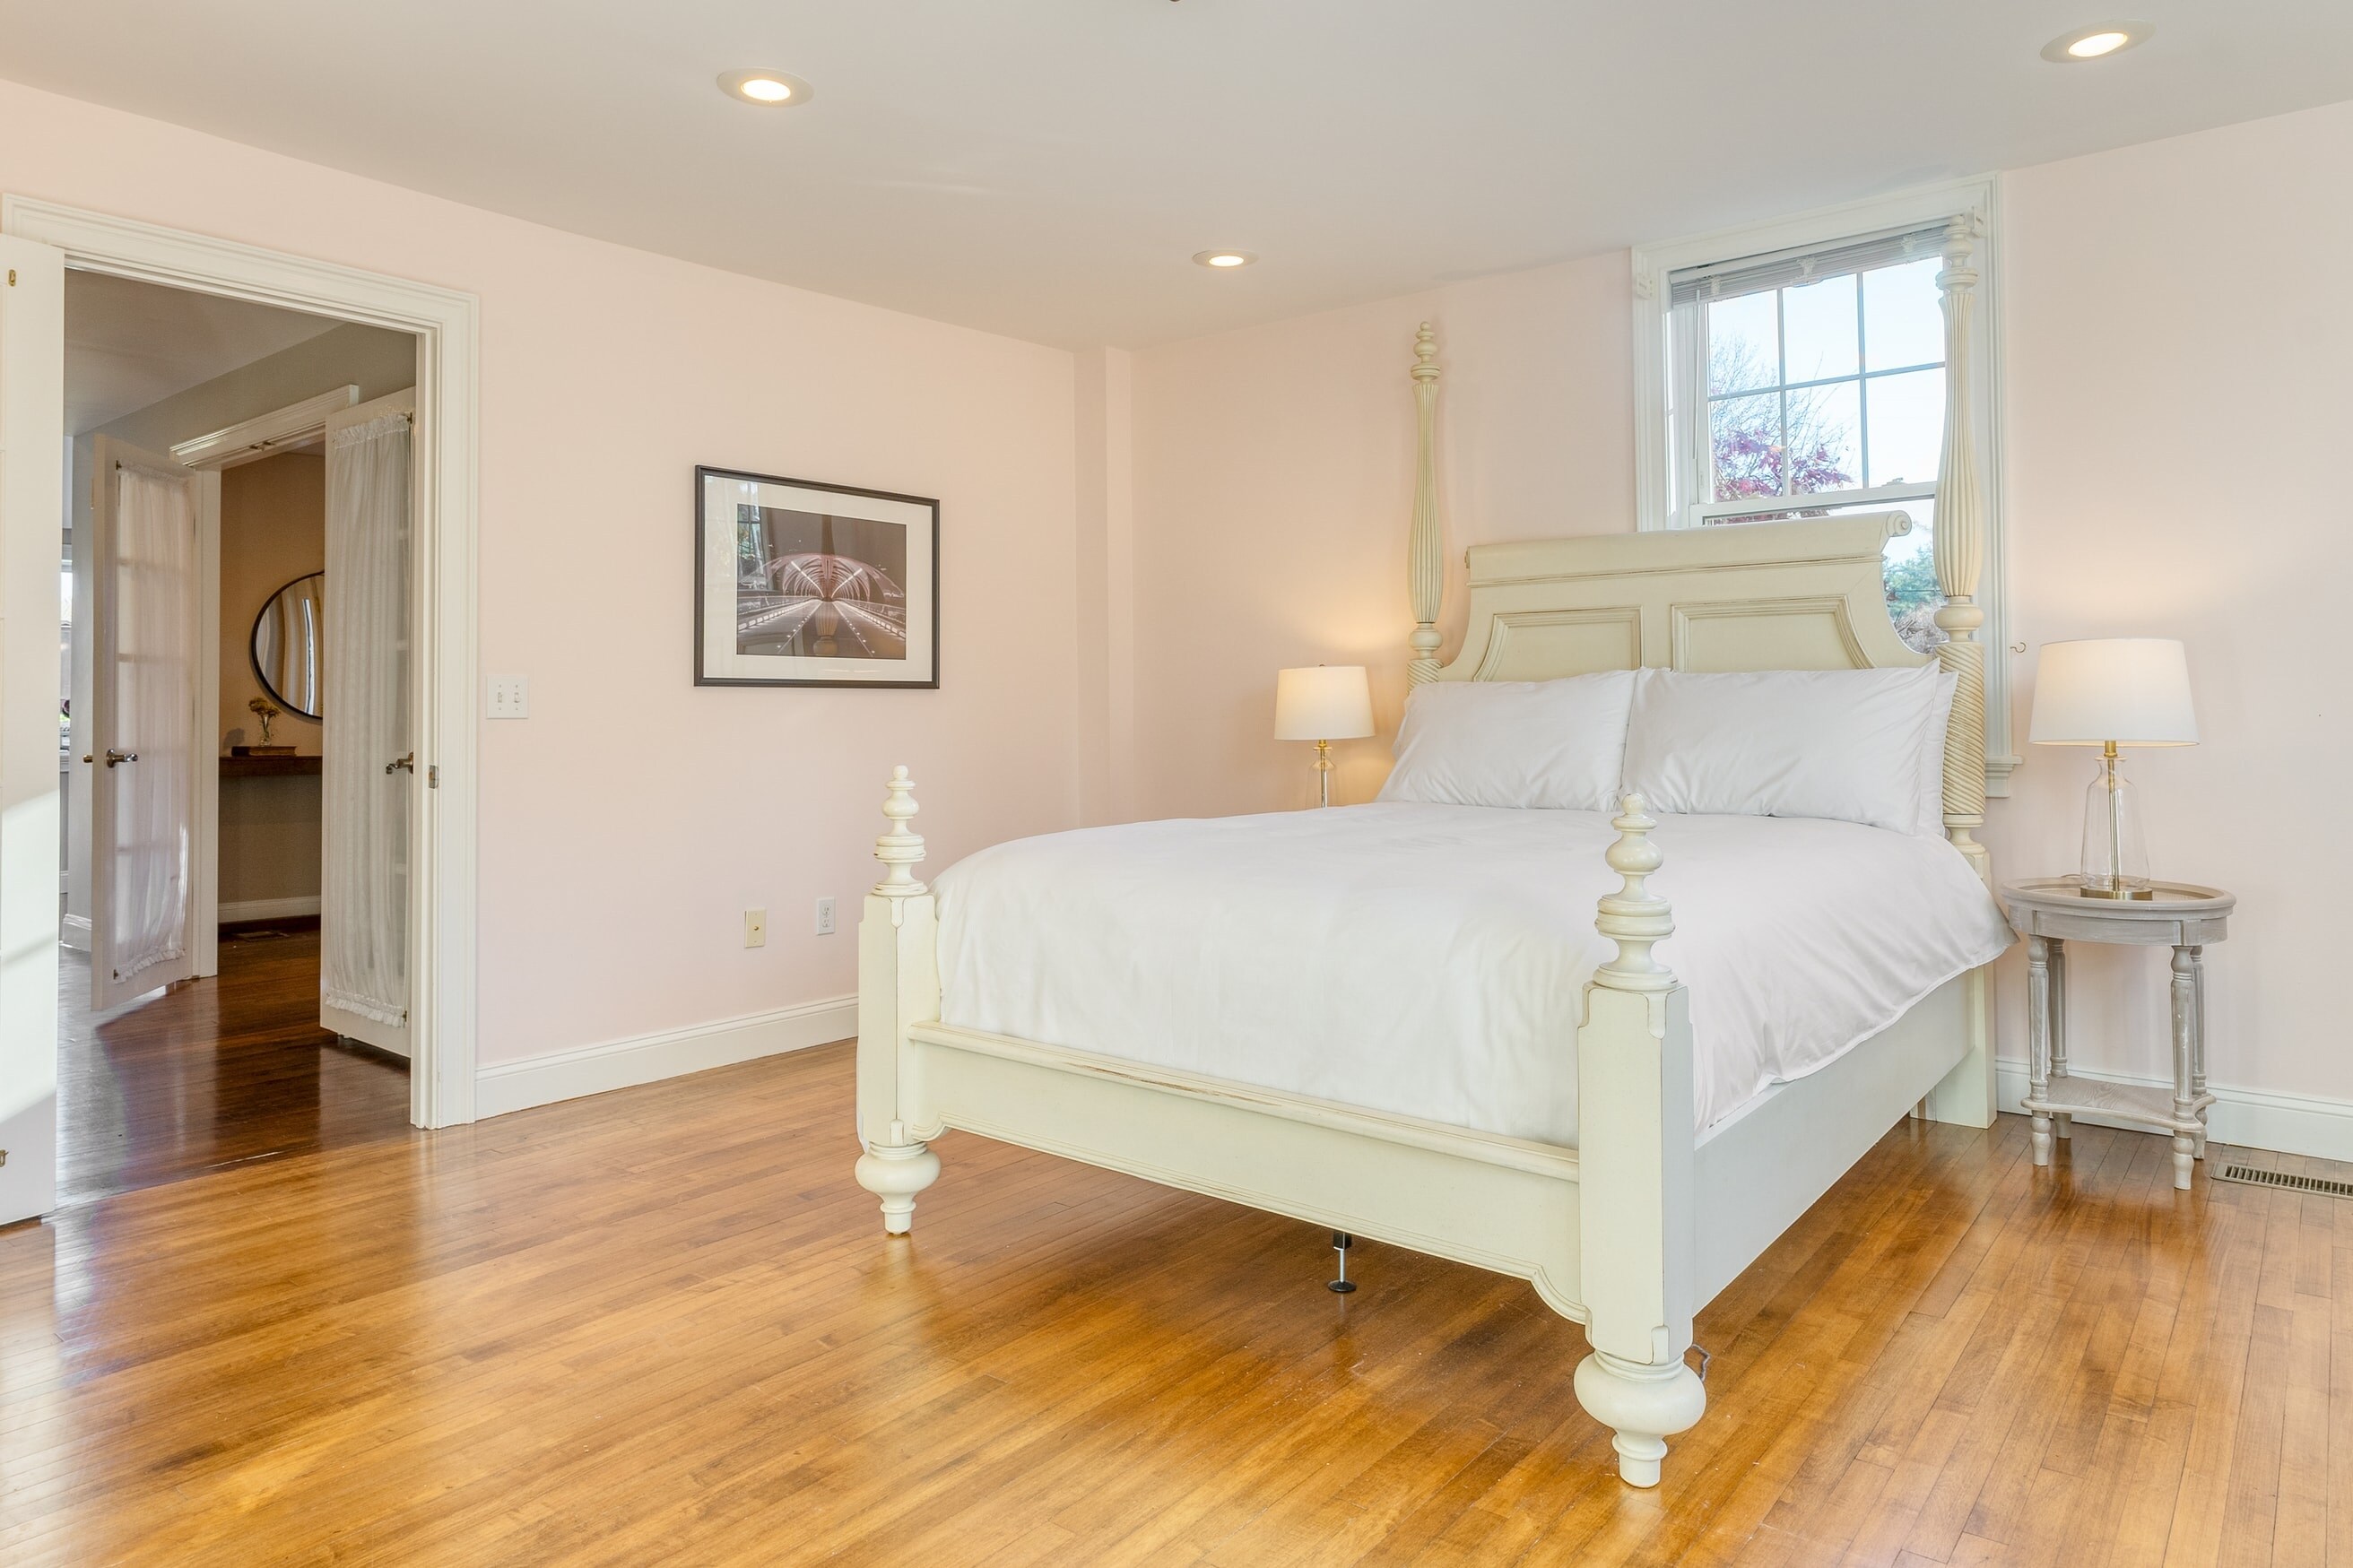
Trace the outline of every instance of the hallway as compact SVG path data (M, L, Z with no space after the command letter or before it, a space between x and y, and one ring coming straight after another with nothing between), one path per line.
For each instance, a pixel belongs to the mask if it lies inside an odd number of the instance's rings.
M318 1025L319 935L314 921L307 928L223 933L217 977L185 983L119 1010L90 1013L89 955L67 950L60 954L59 1206L75 1205L244 1163L407 1135L409 1089L406 1063L362 1046L342 1044Z

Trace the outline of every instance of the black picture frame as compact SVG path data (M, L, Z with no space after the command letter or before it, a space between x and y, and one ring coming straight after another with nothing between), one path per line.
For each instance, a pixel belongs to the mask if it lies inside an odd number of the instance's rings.
M796 687L935 690L941 687L941 639L940 503L937 498L699 464L693 473L694 549L693 685L722 687ZM905 524L926 533L929 570L923 584L929 614L918 616L913 600L919 583L902 584L909 597L907 626L928 626L928 668L906 678L892 678L887 672L902 661L878 658L875 678L839 674L745 674L744 667L757 660L839 666L848 659L737 653L722 657L726 668L713 670L710 620L716 556L711 538L712 480L727 484L771 486L924 510L929 522ZM733 522L728 522L727 558L732 563L736 545ZM718 609L733 625L732 603ZM853 518L864 515L854 504L843 510ZM915 663L912 637L905 664ZM734 580L731 564L726 578L731 590Z

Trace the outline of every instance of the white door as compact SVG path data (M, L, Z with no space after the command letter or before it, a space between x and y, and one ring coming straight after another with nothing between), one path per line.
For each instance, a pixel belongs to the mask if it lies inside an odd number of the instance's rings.
M58 584L64 485L63 378L63 252L0 236L0 1224L46 1213L55 1202L58 896Z
M409 868L413 819L420 812L410 680L415 396L411 390L333 414L327 419L324 625L322 684L322 1026L404 1057L409 1056Z
M91 772L92 1007L102 1010L208 969L210 910L202 909L200 809L216 778L216 713L204 700L216 675L216 647L205 637L206 523L217 516L217 478L101 436L94 439L90 552L93 574Z

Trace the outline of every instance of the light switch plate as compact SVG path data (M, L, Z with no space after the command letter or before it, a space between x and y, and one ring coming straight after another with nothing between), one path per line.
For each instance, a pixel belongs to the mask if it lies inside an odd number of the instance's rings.
M530 711L530 678L522 675L489 677L489 719L528 719Z

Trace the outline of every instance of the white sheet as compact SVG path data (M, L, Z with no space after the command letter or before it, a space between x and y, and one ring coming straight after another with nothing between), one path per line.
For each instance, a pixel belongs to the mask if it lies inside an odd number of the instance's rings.
M944 1022L1504 1135L1574 1145L1577 1121L1574 1038L1583 984L1613 950L1594 930L1595 900L1619 885L1602 858L1614 835L1607 814L1397 803L1219 819L1161 821L1071 832L996 845L938 877ZM1665 860L1651 886L1672 901L1678 933L1656 950L1690 987L1700 1130L1713 1125L1772 1083L1814 1071L1887 1025L1940 984L1999 953L2010 939L1996 903L1949 844L1851 823L1738 816L1662 816L1653 837Z

